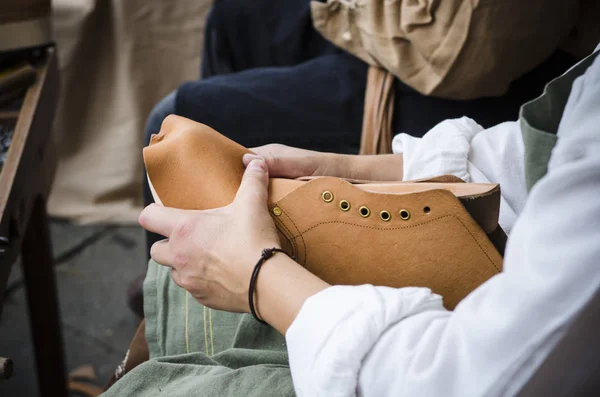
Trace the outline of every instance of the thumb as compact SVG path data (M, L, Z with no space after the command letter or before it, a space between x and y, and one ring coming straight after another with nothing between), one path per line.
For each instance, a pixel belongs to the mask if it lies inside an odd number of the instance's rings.
M233 203L240 203L244 205L249 205L253 207L262 206L266 206L268 198L268 186L269 182L267 166L262 158L256 158L249 163L243 176L242 181Z

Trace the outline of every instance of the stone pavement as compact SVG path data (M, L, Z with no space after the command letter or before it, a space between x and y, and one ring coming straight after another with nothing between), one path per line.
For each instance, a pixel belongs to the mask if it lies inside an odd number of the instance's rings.
M123 357L138 324L138 318L126 307L126 292L129 282L145 271L146 259L144 234L140 227L78 226L54 220L51 225L54 253L57 263L56 272L59 294L63 333L68 369L72 370L82 365L92 364L97 372L99 385L103 385ZM33 351L30 339L26 297L21 281L20 265L15 264L9 280L7 295L0 323L0 356L9 357L14 361L15 373L10 380L0 380L0 397L22 396L37 396L37 390Z

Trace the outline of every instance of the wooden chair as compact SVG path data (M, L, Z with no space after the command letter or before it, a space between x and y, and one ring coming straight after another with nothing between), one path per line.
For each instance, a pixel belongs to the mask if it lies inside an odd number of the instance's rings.
M0 123L15 128L5 163L0 174L0 311L8 276L12 265L20 253L27 293L32 337L36 359L39 388L41 396L67 396L67 388L62 336L46 205L56 165L55 154L51 144L51 131L58 95L58 72L56 54L51 45L51 0L3 0L0 9L0 62L22 56L28 60L34 59L32 85L23 93L17 92L15 96L24 98L20 106L0 112ZM12 361L0 358L0 377L10 377L12 370Z

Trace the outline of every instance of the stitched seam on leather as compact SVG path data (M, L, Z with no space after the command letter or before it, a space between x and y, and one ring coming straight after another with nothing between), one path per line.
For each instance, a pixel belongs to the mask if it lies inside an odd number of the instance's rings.
M456 217L453 215L445 215L440 217L429 220L418 224L402 226L392 227L380 227L358 224L348 221L340 221L336 220L332 221L326 221L320 222L311 226L302 232L300 234L304 234L313 229L321 225L326 224L331 224L338 223L361 227L376 230L380 230L384 231L389 230L395 230L412 228L417 227L440 220L445 218L452 217ZM300 235L293 237L300 237Z
M277 228L284 229L283 232L286 237L290 242L292 246L293 253L292 253L294 257L296 256L298 249L297 251L297 246L294 237L290 237L294 235L293 234L283 223L283 222L275 218L274 220Z
M292 245L292 249L294 250L294 255L298 261L297 255L298 253L298 249L296 241L297 235L295 238L293 233L283 224L283 222L278 220L278 222L285 230L290 237L288 239ZM284 207L279 204L277 204L281 210L283 215L285 215L291 222L296 229L297 232L300 233L299 228L284 208ZM302 236L301 235L302 243L304 247L304 263L306 263L306 245Z
M298 252L298 250L296 242L294 238L292 238L288 237L293 235L293 233L280 221L278 221L278 222L284 230L284 231L288 238L288 240L291 243L293 252L293 256L296 256Z
M272 217L276 226L285 236L288 240L292 246L293 254L295 256L297 249L295 242L295 238L291 237L293 235L288 228L284 225L282 221L281 221L275 217Z
M284 226L288 232L288 235L291 236L290 241L293 247L294 251L294 255L297 261L298 259L297 255L298 257L299 250L297 245L296 238L293 238L294 234L288 227L284 225ZM296 231L299 231L297 227L291 219L289 215L282 207L282 214L286 216L292 223L296 229ZM304 239L302 239L303 244L304 246ZM283 226L283 222L281 222L282 224Z
M296 229L300 234L296 237L292 237L295 242L295 238L299 236L301 238L304 250L304 264L306 264L307 255L307 251L306 244L303 237L303 233L300 233L299 230L300 230L289 214L287 212L282 206L279 207L282 209L282 213L288 218ZM290 233L291 237L292 236L294 234Z
M501 272L501 270L497 268L495 264L472 233L470 231L462 221L462 220L457 217L452 215L455 219L456 218L459 222L465 229L473 239L480 249L488 259L494 268L499 272Z
M430 220L419 224L396 227L386 228L377 227L365 225L358 224L346 221L328 221L320 222L310 227L304 231L298 236L296 236L293 238L302 237L303 239L302 235L319 226L326 224L333 224L338 223L343 224L376 230L387 231L404 229L413 228L421 226L438 221L445 218L456 218L459 222L472 238L483 253L489 261L492 266L499 272L501 271L494 263L490 257L480 244L475 237L469 230L466 226L459 218L454 215L446 215L441 217ZM305 250L306 252L306 244L304 244Z

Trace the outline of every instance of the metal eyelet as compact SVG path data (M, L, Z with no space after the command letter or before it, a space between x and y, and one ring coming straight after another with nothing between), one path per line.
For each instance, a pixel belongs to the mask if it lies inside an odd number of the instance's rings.
M333 193L329 191L324 191L321 196L324 202L328 203L333 201L334 197Z
M341 200L339 203L339 207L342 211L346 212L350 210L351 206L351 204L346 200Z
M405 221L410 219L411 215L411 214L408 210L404 209L401 209L399 213L400 218Z
M391 220L391 214L390 212L386 210L382 210L379 215L381 220L385 222L387 222Z
M280 207L275 207L272 209L272 213L276 216L280 216L282 213L282 211Z
M365 218L369 217L371 212L369 208L366 206L361 206L359 209L359 213L361 217Z

